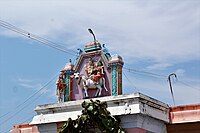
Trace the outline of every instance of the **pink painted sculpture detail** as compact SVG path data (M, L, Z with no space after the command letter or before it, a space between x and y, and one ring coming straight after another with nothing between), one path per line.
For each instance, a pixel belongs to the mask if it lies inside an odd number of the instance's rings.
M57 97L58 95L58 103L63 102L64 97L64 93L66 86L65 80L65 76L64 72L60 72L59 77L59 78L56 82L57 87L56 92Z

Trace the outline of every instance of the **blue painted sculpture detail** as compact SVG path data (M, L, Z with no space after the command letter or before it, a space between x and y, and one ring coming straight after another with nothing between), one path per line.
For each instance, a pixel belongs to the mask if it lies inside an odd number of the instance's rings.
M117 68L118 67L114 66L112 68L112 96L116 96L117 94Z
M66 83L66 86L64 94L64 101L66 101L64 102L69 101L69 95L70 91L69 93L70 89L70 76L68 75L66 75L66 80L65 78Z

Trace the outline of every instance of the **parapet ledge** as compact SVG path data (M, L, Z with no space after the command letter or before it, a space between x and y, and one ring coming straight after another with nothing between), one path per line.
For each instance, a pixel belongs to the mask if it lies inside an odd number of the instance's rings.
M150 97L143 94L137 92L137 93L123 95L113 96L109 96L96 98L92 98L92 100L99 100L102 102L107 102L109 108L110 107L124 105L127 103L132 104L140 102L141 104L145 104L154 108L160 109L161 110L165 110L169 108L170 107L166 104L162 102ZM60 103L49 104L39 105L35 108L35 111L39 114L46 114L58 112L66 112L77 111L82 109L81 105L83 101L87 101L91 99L82 99L84 100L71 101Z
M135 93L131 94L114 96L101 97L97 98L92 98L92 100L99 100L102 102L107 102L108 106L108 111L110 111L112 115L116 116L127 115L135 115L140 114L147 115L165 122L169 122L169 107L168 105L153 98L152 98L140 93ZM35 109L35 110L38 114L35 116L30 124L41 124L48 123L66 121L70 116L72 119L76 119L79 114L80 116L82 108L81 105L83 101L87 101L91 99L85 99L83 100L71 101L62 103L52 104L38 105Z
M194 122L200 122L200 104L192 104L190 105L185 105L173 107L170 108L170 123L179 123Z

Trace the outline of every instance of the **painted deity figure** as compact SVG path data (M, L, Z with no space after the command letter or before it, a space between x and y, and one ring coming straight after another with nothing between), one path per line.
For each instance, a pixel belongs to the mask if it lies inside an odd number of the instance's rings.
M93 80L96 84L98 82L100 78L104 77L103 64L100 59L99 59L95 65L94 61L91 59L93 58L89 58L89 60L88 64L85 65L86 78L89 79Z
M96 82L101 78L104 77L104 73L103 64L100 59L99 59L96 65L96 72L94 76L93 77L93 81Z
M89 97L88 93L88 89L92 89L93 88L97 89L95 96L95 97L97 96L101 96L103 87L106 91L107 92L108 90L105 85L104 71L103 64L100 58L97 62L95 62L91 59L93 58L89 58L89 61L86 65L85 63L84 69L86 73L86 75L81 75L78 73L74 73L74 75L73 75L77 82L80 87L84 89L85 94L84 97L87 98Z
M92 79L93 74L94 76L95 70L95 66L93 61L92 58L89 58L89 60L88 64L85 65L85 70L87 78Z
M58 97L58 103L63 102L64 97L64 93L66 86L65 80L65 76L64 72L61 71L59 75L59 78L56 82L57 87L56 90L56 94Z

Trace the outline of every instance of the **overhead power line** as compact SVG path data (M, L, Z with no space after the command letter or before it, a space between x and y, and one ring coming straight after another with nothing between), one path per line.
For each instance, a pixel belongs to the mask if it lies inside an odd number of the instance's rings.
M36 113L32 110L31 112L26 114L27 116L28 114L28 117L26 116L20 119L19 122L16 123L21 124L27 123L27 122L32 120L33 116L34 113ZM5 129L9 129L3 133L9 133L13 128L14 127L10 127Z
M64 52L73 56L76 56L76 51L69 49L68 49L62 45L59 44L44 38L40 37L29 32L23 29L17 27L9 23L2 20L0 20L0 26L7 29L17 33L33 40L37 41L50 47L58 50Z
M177 80L178 82L186 86L194 89L200 91L200 89L192 86L189 84L179 80Z
M30 96L24 101L15 107L15 109L17 109L30 100L36 95L42 91L44 88L45 90L45 87L49 85L58 75L59 74L56 74L52 77L54 78L50 78L52 79L48 82L42 87L40 89ZM5 113L4 115L0 116L0 118L4 117L11 113L12 111Z
M129 80L129 79L123 71L123 74L127 80L130 84L130 85L134 87L134 89L136 89L138 91L137 87L130 81L132 80Z
M21 28L19 28L5 21L1 20L0 21L0 26L4 27L5 28L15 32L31 39L39 42L53 48L58 50L69 54L73 56L76 56L76 51L69 49L66 50L66 48L64 46L60 45L59 44L44 38L40 37L29 32ZM166 78L167 76L159 74L143 71L130 68L128 68L124 67L124 69L129 71L131 72L140 73L138 74L143 74L156 77L162 77Z
M57 73L55 76L42 87L36 92L28 98L22 103L17 106L16 109L23 105L37 94L43 90L47 88L46 87L59 75ZM8 117L7 119L0 123L0 125L2 125L7 122L7 121L11 119L21 112L23 110L32 104L28 104L24 106L19 110L13 114ZM30 102L34 103L33 102L35 101L45 93L45 91L44 91ZM13 111L9 112L10 113Z
M29 103L25 105L24 104L23 108L22 108L12 115L2 122L1 121L0 125L3 125L8 122L8 121L12 119L18 114L25 109L31 105L33 105ZM38 96L38 97L37 97L30 102L33 103L38 99L39 99L39 97L40 97L46 92L44 91L39 95Z
M150 72L139 70L134 69L125 67L122 68L128 71L128 72L132 72L137 74L149 76L156 78L160 78L165 79L167 76L160 74Z
M28 112L25 114L20 118L19 119L17 123L22 124L26 123L27 121L34 117L35 113L36 114L34 110L30 110L32 111Z
M8 112L0 116L0 118L7 116L10 112Z

